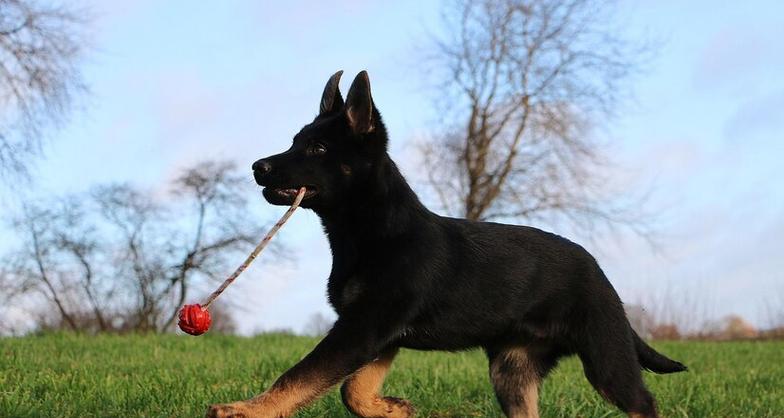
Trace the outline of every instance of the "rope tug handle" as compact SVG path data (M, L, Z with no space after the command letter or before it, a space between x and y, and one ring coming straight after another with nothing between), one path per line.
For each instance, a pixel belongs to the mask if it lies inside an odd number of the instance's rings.
M294 201L290 207L271 229L240 266L210 295L201 306L201 309L206 310L220 294L224 292L229 285L233 283L236 279L255 259L264 249L278 231L288 220L294 212L299 206L305 195L306 188L301 186Z

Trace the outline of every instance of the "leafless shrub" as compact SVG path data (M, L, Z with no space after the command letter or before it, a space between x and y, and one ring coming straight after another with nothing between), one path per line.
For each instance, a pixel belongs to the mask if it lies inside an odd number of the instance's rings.
M683 287L677 291L670 287L664 286L656 293L650 293L637 303L626 306L627 316L634 329L645 338L664 340L703 340L718 341L769 338L779 338L784 336L776 326L772 326L767 330L760 330L738 314L733 314L717 319L712 301L712 294L703 287Z
M657 324L652 328L651 333L651 338L657 340L680 340L683 336L680 329L677 324L671 323L664 323L662 324Z
M699 339L721 341L731 340L754 339L758 338L760 335L759 331L751 324L739 315L731 314L709 325L698 333L689 337L693 339Z
M657 290L649 292L631 306L637 306L642 311L646 321L648 336L653 339L669 339L698 338L715 327L715 312L712 293L703 288L683 286L676 290L672 286L662 285Z

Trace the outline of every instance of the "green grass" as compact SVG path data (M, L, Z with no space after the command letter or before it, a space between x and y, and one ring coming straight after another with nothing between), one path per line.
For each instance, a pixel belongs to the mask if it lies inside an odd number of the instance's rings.
M269 335L252 338L209 336L196 338L184 336L105 336L93 337L60 334L37 337L0 339L0 417L202 417L207 404L248 398L267 387L281 373L314 346L315 339L277 335ZM662 415L668 417L784 417L784 342L690 343L655 344L662 352L686 363L692 371L668 376L646 375L646 381L658 399ZM418 407L419 417L502 417L491 390L483 354L476 351L455 354L404 350L396 361L385 386L385 394L408 398ZM563 362L544 383L540 404L542 417L621 417L618 411L603 401L591 388L582 374L579 362L572 358ZM297 417L350 417L341 404L337 390L332 390L326 397L300 413Z

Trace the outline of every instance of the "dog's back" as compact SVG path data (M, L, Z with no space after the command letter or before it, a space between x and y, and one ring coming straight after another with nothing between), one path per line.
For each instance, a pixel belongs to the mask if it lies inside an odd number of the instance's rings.
M428 251L415 251L409 255L428 273L418 279L429 283L417 297L423 298L422 305L431 307L416 317L416 325L405 335L404 345L414 348L455 349L482 346L506 340L519 343L549 338L566 343L574 327L578 327L591 309L591 301L600 302L604 309L615 306L625 322L620 301L590 254L578 245L564 238L535 228L440 217L432 217L435 228L422 228L431 232L426 238ZM390 262L395 262L398 257L390 257Z

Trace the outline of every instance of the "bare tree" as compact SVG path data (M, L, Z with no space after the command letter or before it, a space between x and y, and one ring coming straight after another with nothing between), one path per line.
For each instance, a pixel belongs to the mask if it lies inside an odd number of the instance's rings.
M27 205L14 225L20 233L21 247L8 263L10 267L7 273L15 286L9 290L15 295L34 294L49 302L41 317L56 321L71 330L91 329L97 331L104 331L108 329L105 310L115 286L110 282L98 283L97 274L99 256L94 228L86 223L83 204L74 199L64 199L51 202L47 205ZM57 313L53 316L49 310Z
M132 301L127 308L129 313L127 321L133 324L123 326L144 331L155 330L161 316L159 303L160 283L165 274L166 261L160 248L153 248L150 242L164 245L157 240L157 235L164 232L160 228L167 228L165 209L155 203L150 196L127 185L97 186L90 195L97 206L97 214L105 231L106 240L101 247L109 250L108 261L114 267L118 281L122 281L125 286Z
M85 90L78 64L84 52L86 43L84 34L87 22L86 13L64 3L59 5L35 0L0 0L0 113L0 177L15 174L25 175L29 167L29 157L40 153L42 132L46 125L58 125L65 119L76 97Z
M582 0L461 0L449 4L443 16L449 34L436 39L434 61L438 76L441 112L444 116L435 138L422 146L429 185L436 191L444 210L474 220L507 219L532 220L564 220L591 227L597 220L611 224L622 222L638 228L637 218L622 205L612 203L607 179L602 173L609 161L590 131L608 118L625 91L624 82L634 70L644 48L637 49L612 32L604 18L613 2Z
M114 186L97 189L94 194L103 215L122 240L116 244L122 257L116 261L135 285L138 299L136 304L137 328L148 330L171 330L177 317L177 308L184 303L195 280L221 282L241 253L251 247L261 234L261 225L248 215L247 201L241 187L248 182L236 174L236 168L232 163L207 161L186 169L172 184L171 195L182 204L163 208L156 206L151 199L125 186Z
M173 330L178 309L187 299L194 287L210 287L221 280L261 235L262 226L250 214L242 187L250 182L238 176L232 163L207 161L193 166L172 181L170 193L162 199L127 185L112 185L95 188L88 196L77 196L28 208L16 223L21 245L10 258L9 267L1 284L16 283L15 292L28 295L34 291L46 298L39 325L43 328L65 328L82 331L119 331L130 330L159 332ZM234 328L227 316L219 328L228 333Z

